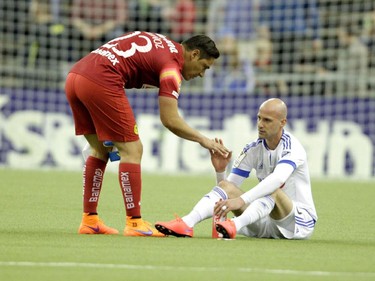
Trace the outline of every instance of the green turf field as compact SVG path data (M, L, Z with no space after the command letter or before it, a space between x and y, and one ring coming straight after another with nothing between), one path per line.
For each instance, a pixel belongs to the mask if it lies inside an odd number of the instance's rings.
M328 280L375 280L375 223L374 214L375 182L366 183L353 181L313 181L313 190L319 219L313 238L307 241L294 241L246 238L239 236L236 240L220 241L211 238L211 221L206 221L195 227L195 237L191 239L170 237L162 238L132 237L76 234L81 217L81 174L73 172L42 171L25 171L0 169L0 219L0 281L23 280L34 281L117 280ZM198 199L212 188L214 181L213 175L203 176L190 175L180 176L151 175L145 174L143 180L143 191L142 210L144 218L150 221L174 219L174 212L182 216L188 212ZM116 174L106 174L99 210L102 219L110 226L123 230L125 213Z

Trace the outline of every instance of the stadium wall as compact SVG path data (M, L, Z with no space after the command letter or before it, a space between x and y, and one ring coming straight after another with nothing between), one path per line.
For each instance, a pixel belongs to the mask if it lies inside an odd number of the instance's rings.
M375 179L375 99L367 98L348 98L313 96L296 97L291 96L283 98L289 106L288 129L298 137L307 149L312 177L336 178ZM0 166L25 169L46 168L77 170L82 168L83 162L81 151L85 144L83 137L76 137L70 110L63 91L39 91L2 88L0 92ZM242 94L209 94L185 93L180 96L180 109L187 122L209 136L222 138L227 146L233 150L235 157L244 145L257 137L256 122L257 109L265 97ZM142 166L144 171L169 173L182 172L207 173L212 171L208 152L195 143L181 140L163 128L159 120L157 94L141 90L129 92L128 97L134 108L144 149L144 156Z

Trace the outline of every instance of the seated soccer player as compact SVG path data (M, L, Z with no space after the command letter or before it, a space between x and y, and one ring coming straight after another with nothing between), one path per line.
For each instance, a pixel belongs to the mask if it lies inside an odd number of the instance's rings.
M230 157L226 158L216 153L211 152L211 161L216 172L217 180L217 185L197 203L189 214L168 222L156 222L155 227L162 233L179 237L193 237L193 227L198 223L215 215L225 216L232 211L235 217L216 224L216 230L226 238L234 239L238 233L250 237L268 238L307 239L312 235L317 217L312 195L309 172L305 150L299 141L290 133L283 129L287 121L287 107L281 99L270 99L261 104L257 116L258 138L246 145L234 163L230 174L225 178L225 170ZM253 169L255 170L259 183L245 193L240 187ZM222 143L221 139L215 141Z

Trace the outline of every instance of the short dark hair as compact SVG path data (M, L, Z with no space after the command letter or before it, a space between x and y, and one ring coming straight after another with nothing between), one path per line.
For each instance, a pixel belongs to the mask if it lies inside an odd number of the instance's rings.
M217 48L215 43L212 39L205 35L196 35L186 40L181 43L188 51L193 51L191 50L198 49L200 52L200 59L205 59L212 58L216 59L219 58L220 54L219 50Z

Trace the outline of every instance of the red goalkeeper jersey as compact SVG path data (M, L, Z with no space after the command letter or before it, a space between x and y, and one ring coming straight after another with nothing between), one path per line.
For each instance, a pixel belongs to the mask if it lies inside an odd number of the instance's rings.
M70 72L79 74L107 88L113 89L122 88L138 88L155 87L159 88L159 95L164 96L170 96L178 99L182 77L181 73L183 64L183 50L181 44L172 41L163 35L153 33L136 31L136 32L127 33L106 43L83 58L74 65Z

